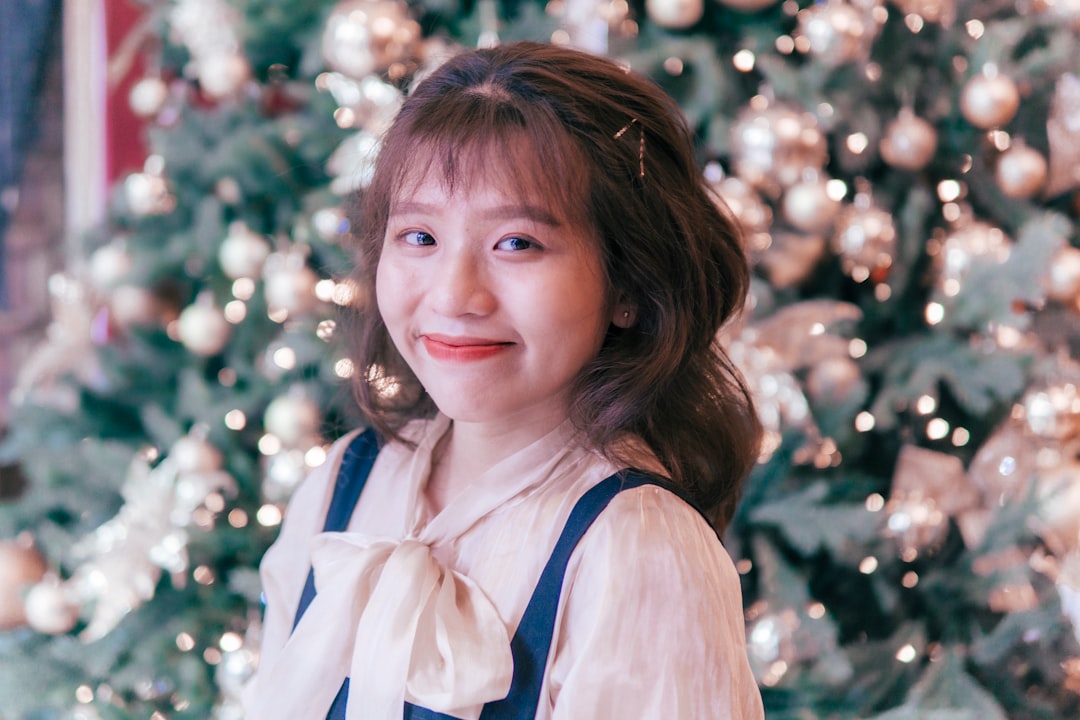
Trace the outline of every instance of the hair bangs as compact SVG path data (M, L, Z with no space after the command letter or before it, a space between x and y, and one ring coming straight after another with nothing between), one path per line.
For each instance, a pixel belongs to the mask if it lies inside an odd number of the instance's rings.
M404 196L425 180L436 177L450 194L466 194L480 186L500 187L543 207L562 220L575 224L588 223L587 196L589 165L570 135L553 114L530 106L528 115L505 93L485 92L483 87L441 97L433 112L415 114L386 139L381 152L394 168L389 194L393 201Z

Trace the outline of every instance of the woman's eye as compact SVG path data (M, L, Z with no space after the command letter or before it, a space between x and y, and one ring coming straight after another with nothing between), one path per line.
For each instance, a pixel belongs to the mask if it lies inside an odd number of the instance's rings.
M521 237L510 237L500 241L496 246L500 250L519 251L531 249L538 249L539 247L535 242L529 239Z
M423 231L410 231L403 234L402 238L406 244L417 246L431 246L435 245L435 238L430 234Z

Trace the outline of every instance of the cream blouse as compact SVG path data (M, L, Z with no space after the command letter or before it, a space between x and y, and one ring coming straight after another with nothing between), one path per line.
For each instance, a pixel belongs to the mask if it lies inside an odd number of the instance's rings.
M394 442L381 449L345 533L321 533L347 436L336 443L326 464L312 473L292 497L279 537L262 560L261 571L267 601L260 666L244 697L248 720L323 719L346 674L350 677L348 720L399 720L405 701L468 720L477 719L484 703L506 696L513 671L509 643L573 505L585 491L618 469L576 442L569 422L494 466L432 517L423 489L430 472L432 449L451 424L446 417L411 424L404 433L419 444L415 450ZM620 492L585 534L567 567L537 720L728 719L763 719L762 702L747 660L739 579L731 560L702 516L670 492L650 485ZM309 569L315 567L317 595L294 632L291 625Z

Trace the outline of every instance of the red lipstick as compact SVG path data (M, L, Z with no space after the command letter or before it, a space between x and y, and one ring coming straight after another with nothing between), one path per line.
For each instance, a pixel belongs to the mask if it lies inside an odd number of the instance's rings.
M422 335L421 339L428 354L435 360L465 362L482 360L493 356L511 347L513 343L496 341L488 339L460 336Z

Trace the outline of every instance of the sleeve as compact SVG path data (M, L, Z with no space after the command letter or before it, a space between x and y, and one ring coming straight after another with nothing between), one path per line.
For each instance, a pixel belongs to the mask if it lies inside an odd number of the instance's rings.
M584 536L567 571L555 644L548 668L548 696L554 720L594 719L697 718L713 720L751 720L764 718L761 698L747 659L740 582L732 561L711 528L695 510L668 491L651 485L619 493Z

